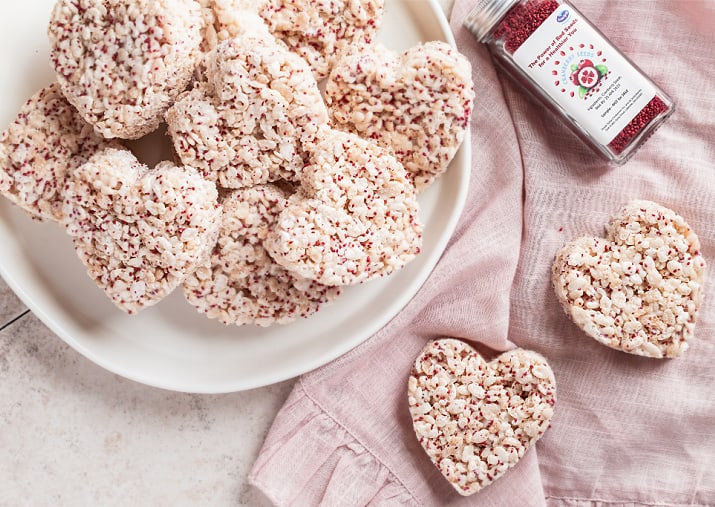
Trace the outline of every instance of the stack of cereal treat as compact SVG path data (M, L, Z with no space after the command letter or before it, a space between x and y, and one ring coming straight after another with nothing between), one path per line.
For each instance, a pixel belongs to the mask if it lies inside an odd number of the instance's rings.
M447 169L465 135L474 96L469 63L455 50L443 42L427 42L398 55L375 43L384 8L383 1L185 0L57 0L48 29L56 81L32 96L0 138L0 192L35 219L54 221L66 230L89 275L120 309L133 314L160 301L179 286L190 304L203 314L227 324L269 326L309 316L339 296L342 287L389 275L405 266L421 251L422 235L417 195ZM138 161L126 143L155 131L165 123L176 156L151 168ZM320 80L325 80L325 96L319 89Z

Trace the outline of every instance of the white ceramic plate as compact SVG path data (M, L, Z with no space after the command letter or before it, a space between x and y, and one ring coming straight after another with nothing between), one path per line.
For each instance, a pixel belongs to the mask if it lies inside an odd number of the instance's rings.
M338 301L307 319L284 326L262 328L251 326L229 327L203 317L184 301L180 289L157 305L130 317L118 310L87 276L66 235L56 224L35 223L0 196L0 274L21 299L55 333L83 355L108 370L142 383L176 391L212 393L229 392L262 386L294 377L324 364L355 347L377 331L408 303L429 275L448 242L463 207L469 179L470 154L465 143L446 174L420 196L422 222L426 223L422 253L408 266L392 276L346 289ZM20 2L4 2L1 11L6 22L0 34L0 58L5 70L0 76L0 130L6 127L32 93L54 80L48 61L46 26L54 0L29 0ZM438 3L424 0L388 0L379 40L393 50L403 50L424 40L454 40Z

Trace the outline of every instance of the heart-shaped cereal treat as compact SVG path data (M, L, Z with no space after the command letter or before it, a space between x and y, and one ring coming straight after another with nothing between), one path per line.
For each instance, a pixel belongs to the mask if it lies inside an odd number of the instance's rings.
M169 162L161 163L151 170L139 163L129 150L107 149L90 158L88 162L79 167L69 182L65 196L64 213L66 230L73 239L76 252L87 268L88 274L119 308L131 314L156 303L166 296L199 266L206 262L215 243L220 223L221 209L217 202L217 191L214 184L203 179L196 169L176 166Z
M413 176L417 190L421 191L446 170L463 140L471 113L474 94L470 62L447 42L431 41L411 48L399 54L377 45L353 51L341 59L331 73L326 84L326 101L331 116L337 127L356 132L362 137L375 140L379 145L394 151L396 157Z
M430 342L415 361L408 383L409 408L417 438L432 461L460 495L472 495L500 477L520 459L548 428L556 400L556 387L553 373L545 358L535 352L519 349L505 352L488 363L468 344L456 339L441 339Z
M120 146L115 142L106 140L94 132L92 126L86 123L62 94L59 85L55 82L37 92L22 107L13 122L0 135L0 193L27 212L34 219L41 220L60 221L65 183L72 172L95 153L107 147Z
M159 125L167 108L188 84L201 57L200 47L202 39L203 21L200 5L193 0L57 0L51 16L48 32L51 49L50 59L64 94L77 109L80 115L105 138L136 139L156 129Z
M326 286L312 280L306 279L278 265L268 254L262 244L287 202L287 192L272 183L230 191L222 200L223 211L218 240L208 262L185 280L183 287L186 300L207 317L218 319L225 324L269 326L276 323L285 324L313 314L326 304L337 298L340 293L340 287Z
M271 33L285 43L310 64L316 79L322 79L327 76L331 68L347 48L370 44L376 35L384 12L384 0L261 0L259 10Z
M297 180L307 157L303 145L314 138L320 126L328 123L328 115L317 84L306 62L270 35L245 34L239 37L221 42L207 57L206 81L183 94L167 112L166 119L175 150L183 164L198 168L206 178L225 188L242 188L283 179L293 181Z
M324 126L309 149L309 163L302 171L300 189L293 194L264 242L264 246L273 259L287 269L303 277L328 285L351 285L389 274L402 268L420 252L422 241L422 225L418 215L419 207L414 186L403 166L385 149L354 134L340 131Z
M557 296L565 311L581 329L604 345L633 354L655 358L678 357L687 349L689 340L693 334L697 314L702 302L705 262L701 254L698 237L682 217L671 210L653 202L640 200L625 205L606 226L607 238L584 237L573 240L558 252L552 268L552 281Z

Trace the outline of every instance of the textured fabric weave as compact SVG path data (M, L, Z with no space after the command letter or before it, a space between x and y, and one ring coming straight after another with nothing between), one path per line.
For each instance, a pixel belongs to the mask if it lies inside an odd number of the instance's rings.
M715 2L693 0L577 1L577 7L676 100L677 111L624 167L610 167L594 157L567 129L496 71L488 54L461 25L475 0L455 0L451 22L459 49L471 60L477 94L471 139L473 159L468 201L455 234L434 272L408 306L377 334L345 356L301 378L276 419L249 479L278 505L576 506L607 505L715 505L715 171L715 39L710 33L715 22ZM631 199L650 199L677 211L698 232L707 263L705 299L690 348L680 360L654 360L607 349L580 331L561 310L550 283L550 267L555 254L567 241L582 235L602 236L609 217ZM519 345L547 356L558 380L558 401L550 429L513 469L476 495L460 498L432 464L413 435L406 399L406 384L412 362L428 340L445 336L464 339L484 350L502 351Z

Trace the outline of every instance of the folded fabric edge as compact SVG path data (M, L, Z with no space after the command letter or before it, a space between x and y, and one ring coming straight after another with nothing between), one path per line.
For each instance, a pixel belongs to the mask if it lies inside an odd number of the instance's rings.
M708 504L694 503L660 503L633 501L621 501L607 500L592 498L562 497L558 496L547 496L546 499L548 507L564 506L562 507L706 507Z
M276 418L248 477L248 483L258 489L276 506L291 505L363 505L376 506L389 504L418 505L416 498L396 475L312 397L307 393L300 379Z

